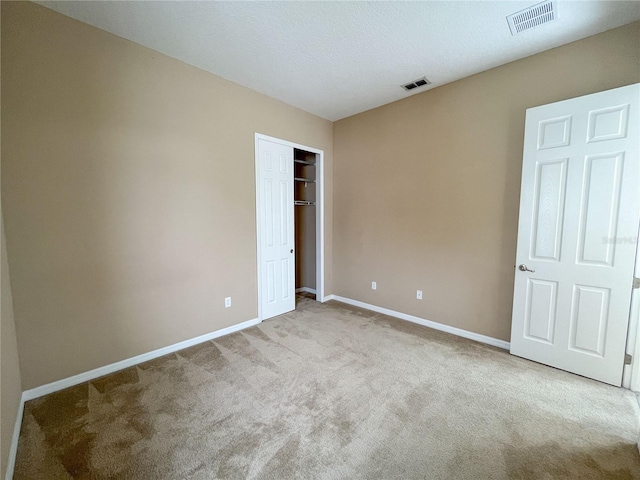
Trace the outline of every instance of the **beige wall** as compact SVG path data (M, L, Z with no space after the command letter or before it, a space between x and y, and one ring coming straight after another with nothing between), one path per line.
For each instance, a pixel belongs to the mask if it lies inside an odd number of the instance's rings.
M254 131L324 150L326 167L326 261L332 266L331 246L332 230L332 123L143 47L31 3L2 2L2 195L23 385L28 389L257 317L254 148ZM327 293L331 293L331 268L326 269ZM233 307L224 309L225 296L232 296Z
M340 295L509 341L525 109L640 81L640 23L635 23L481 73L476 75L334 123L334 293ZM424 290L424 300L415 300L416 289ZM377 281L377 291L370 290L371 281Z
M1 281L0 285L1 295L0 330L0 436L0 478L5 478L9 452L17 414L19 408L22 391L13 309L5 242L4 227L2 222L1 231Z

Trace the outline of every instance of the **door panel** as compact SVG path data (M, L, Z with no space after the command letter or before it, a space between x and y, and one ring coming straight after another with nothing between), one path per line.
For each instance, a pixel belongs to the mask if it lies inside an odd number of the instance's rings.
M587 142L592 142L603 141L621 138L625 138L627 134L627 129L629 104L619 106L596 110L589 111L588 128L588 133Z
M260 139L258 145L259 170L258 175L260 200L258 209L260 232L260 260L261 264L260 295L261 314L262 320L294 310L295 306L295 259L293 251L294 247L293 174L293 148L272 142Z
M609 310L609 289L574 285L574 292L572 305L571 332L569 348L575 351L587 353L603 357L604 351L604 340L606 336Z
M617 228L617 221L620 203L622 166L622 153L605 155L591 156L586 157L586 171L582 199L582 214L578 247L578 259L579 263L612 267L615 243L602 240L614 238Z
M640 113L640 84L529 109L526 118L517 255L517 266L526 265L525 271L516 268L511 344L513 354L615 385L621 385L640 212L640 164L639 151Z
M538 149L542 149L555 148L569 145L570 141L572 115L562 117L549 119L538 122Z
M555 315L557 300L557 282L529 279L528 282L526 316L525 321L527 338L534 341L543 342L552 345L555 326Z
M557 262L560 261L560 250L562 238L562 223L564 211L564 203L566 184L567 158L548 162L537 162L536 185L534 205L534 216L535 220L532 238L532 258Z

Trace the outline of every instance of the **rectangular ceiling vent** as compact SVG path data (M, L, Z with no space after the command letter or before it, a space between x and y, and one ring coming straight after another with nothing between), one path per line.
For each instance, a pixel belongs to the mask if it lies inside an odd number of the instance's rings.
M549 0L520 11L506 17L512 35L516 35L557 19L557 8L555 0Z
M408 91L412 90L416 88L431 84L431 83L426 77L422 77L422 78L412 82L402 85L403 88Z

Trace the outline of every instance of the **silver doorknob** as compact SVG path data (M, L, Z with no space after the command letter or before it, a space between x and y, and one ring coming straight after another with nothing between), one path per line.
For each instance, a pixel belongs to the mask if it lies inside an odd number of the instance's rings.
M522 264L518 267L520 271L526 271L534 273L536 271L532 269L530 269L524 264Z

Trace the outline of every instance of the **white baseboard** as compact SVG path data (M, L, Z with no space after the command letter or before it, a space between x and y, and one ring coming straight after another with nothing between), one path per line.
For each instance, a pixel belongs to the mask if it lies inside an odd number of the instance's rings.
M7 461L5 480L12 480L14 472L17 452L18 444L21 428L24 409L25 397L24 392L21 397L16 416L13 433L9 450Z
M300 287L295 290L296 293L303 292L309 293L314 295L317 293L316 290L309 287Z
M95 379L100 377L174 352L213 339L248 328L255 325L259 324L260 320L256 318L200 336L127 359L117 362L57 381L34 388L23 392L23 400L27 401L85 382Z
M391 316L414 323L476 341L504 349L509 350L511 346L509 342L458 328L450 326L411 315L366 303L336 295L330 295L324 298L324 301L333 300L362 308Z

